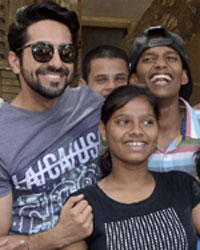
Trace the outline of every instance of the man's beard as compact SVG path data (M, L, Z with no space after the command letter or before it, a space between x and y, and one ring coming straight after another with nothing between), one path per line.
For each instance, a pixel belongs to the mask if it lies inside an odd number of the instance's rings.
M48 66L44 66L46 67L41 67L35 71L35 75L34 77L34 73L27 70L22 67L21 71L23 76L24 80L29 87L40 95L48 99L52 99L61 96L65 90L65 89L72 81L73 76L70 76L69 74L69 70L65 68L55 69L54 67ZM46 73L60 73L66 77L65 83L62 88L56 90L52 89L49 87L45 87L44 84L42 84L39 78L39 74L44 74ZM54 81L53 81L49 83L51 86L56 88L61 83Z

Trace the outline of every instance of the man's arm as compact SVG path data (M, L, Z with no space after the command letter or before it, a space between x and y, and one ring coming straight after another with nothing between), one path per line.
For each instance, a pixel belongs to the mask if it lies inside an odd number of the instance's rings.
M63 207L61 213L59 221L55 227L47 231L29 236L8 236L0 238L0 242L8 237L10 245L12 242L13 244L20 240L24 240L27 241L27 249L34 250L51 250L64 247L65 246L81 240L85 238L90 235L93 229L93 218L92 209L86 200L83 199L83 195L74 196L69 198L69 199Z
M19 240L13 243L9 243L8 240L9 239L3 239L5 240L1 240L0 245L0 250L27 250L27 244L25 240Z
M87 250L88 248L88 247L85 241L83 240L78 242L77 242L65 247L59 250Z
M12 216L12 192L9 193L9 194L5 196L0 198L0 236L5 235L7 235L9 230Z
M12 213L12 193L10 192L9 194L5 196L0 198L0 236L5 235L7 235L9 230L11 221ZM26 241L22 239L18 239L14 242L10 242L8 241L8 237L4 237L0 238L0 250L27 250Z

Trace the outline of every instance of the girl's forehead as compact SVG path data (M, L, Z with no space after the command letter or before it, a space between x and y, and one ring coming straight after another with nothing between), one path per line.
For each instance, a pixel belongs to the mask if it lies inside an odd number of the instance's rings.
M154 114L154 112L153 108L151 104L145 96L140 96L133 98L120 108L114 111L113 114L114 115L121 113L128 113L133 115L133 117L135 113L140 113L138 112L145 113L149 113Z

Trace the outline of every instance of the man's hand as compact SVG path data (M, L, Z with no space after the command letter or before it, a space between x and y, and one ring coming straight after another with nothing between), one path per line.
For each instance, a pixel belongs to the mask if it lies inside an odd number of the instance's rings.
M93 219L92 208L88 203L87 201L83 199L85 197L82 195L77 195L79 196L74 196L69 198L69 199L63 207L61 211L60 218L59 222L58 223L55 228L62 238L61 239L61 245L60 247L79 241L87 237L92 233L93 229Z
M26 241L24 240L19 240L15 242L9 242L8 239L0 239L0 250L28 250L27 247Z
M56 226L50 230L42 232L38 234L33 234L28 237L28 245L31 250L53 250L57 249L62 248L75 242L80 241L87 237L92 233L93 227L93 219L92 208L84 198L82 194L81 195L70 197L63 207L61 211L60 218ZM2 249L0 248L0 250L19 250L17 249L8 248Z

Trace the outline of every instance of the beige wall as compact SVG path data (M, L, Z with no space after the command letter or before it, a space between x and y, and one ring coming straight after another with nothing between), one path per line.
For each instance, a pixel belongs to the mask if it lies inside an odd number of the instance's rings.
M137 20L141 17L146 9L150 6L153 1L154 0L95 0L82 0L82 15L85 16L91 16L106 17L127 18L131 18Z

